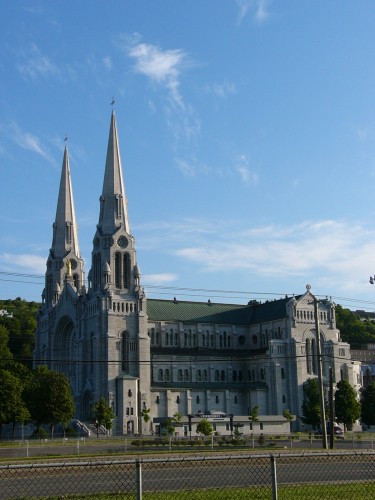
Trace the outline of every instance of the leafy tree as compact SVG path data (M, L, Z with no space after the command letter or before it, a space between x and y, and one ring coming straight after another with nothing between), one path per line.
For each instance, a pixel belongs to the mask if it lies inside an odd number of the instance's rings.
M249 415L249 419L252 423L253 422L259 421L259 406L257 403L251 410Z
M294 418L294 415L288 410L290 409L285 409L283 412L283 417L288 421L290 425Z
M375 425L375 382L371 382L362 392L361 405L361 418L362 422L368 426Z
M94 410L94 415L98 426L104 426L107 430L111 430L113 423L114 416L112 407L108 405L103 396L95 403Z
M346 380L341 380L337 385L337 389L334 396L335 404L335 412L336 420L344 424L345 428L350 429L352 428L352 424L360 417L361 411L361 405L357 398L356 392L350 384Z
M202 435L204 436L208 436L212 434L213 430L213 428L210 422L206 419L202 419L197 425L196 429L197 433Z
M24 422L28 419L29 414L22 398L23 385L19 378L8 371L1 369L0 372L0 378L1 382L0 387L0 435L1 433L1 428L4 423L13 423L13 429L14 431L16 421Z
M13 356L9 348L9 332L7 328L3 325L0 324L0 365L2 368L6 368L10 360L12 360Z
M165 424L165 428L167 433L171 435L175 433L176 424L182 420L182 415L178 412L176 412L173 416L173 417L168 418Z
M31 369L32 365L32 354L35 340L34 335L36 324L36 316L40 305L35 302L29 302L18 298L14 300L0 300L0 308L8 311L9 315L0 316L0 325L6 328L9 334L9 339L8 346L13 356L13 358L25 364Z
M38 434L41 424L49 424L51 427L51 434L53 438L54 428L57 423L61 423L66 424L72 417L74 413L74 403L71 388L68 380L64 374L58 373L51 370L44 366L38 366L31 374L24 390L24 397L32 419L36 423Z
M147 423L150 421L150 413L151 409L149 408L143 408L141 412L141 416L146 424Z
M308 379L304 385L303 389L304 393L304 400L302 406L302 415L301 419L304 424L311 425L315 429L320 426L321 420L320 400L319 393L319 387L317 379Z
M368 320L362 321L358 314L348 309L344 309L341 305L337 305L335 309L336 315L336 324L341 333L341 336L343 340L350 343L353 348L360 348L362 344L367 343L375 342L375 322Z
M141 411L141 416L145 424L145 428L147 428L147 425L150 420L151 417L150 416L151 409L149 408L143 408Z

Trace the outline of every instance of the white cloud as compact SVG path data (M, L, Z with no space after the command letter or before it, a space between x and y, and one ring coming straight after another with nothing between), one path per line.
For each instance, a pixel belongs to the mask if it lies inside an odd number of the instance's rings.
M150 285L159 285L176 281L179 277L175 274L171 273L161 273L159 274L150 274L143 276L142 277L142 282L146 284L145 286Z
M235 94L237 90L236 87L235 83L231 82L225 82L223 83L215 83L206 87L207 92L211 93L219 97L223 97L224 98L228 96L230 94Z
M28 79L35 80L39 77L47 78L48 77L60 77L60 69L54 64L51 61L46 55L42 54L36 44L31 44L31 46L28 50L20 52L19 55L23 61L16 65L18 70L24 78Z
M321 282L333 282L336 289L362 291L367 282L369 274L373 271L373 257L375 253L375 231L370 234L366 227L335 220L323 220L321 221L307 221L290 227L272 226L251 228L245 231L233 232L223 241L220 233L205 235L201 233L195 246L173 246L173 252L181 258L199 265L201 269L207 272L247 272L265 278L289 278L293 276L307 278L314 276ZM219 227L222 231L223 223L217 225L212 220L212 228Z
M249 168L249 164L248 160L245 155L241 155L239 159L235 164L234 167L234 171L238 173L239 174L241 179L245 184L250 185L256 185L258 182L258 175Z
M9 269L14 271L15 268L35 274L44 273L46 269L46 259L36 255L30 254L21 254L1 253L0 258L1 265L3 269Z
M179 90L180 84L180 76L181 70L185 67L187 56L185 52L181 49L175 49L163 50L159 47L155 45L144 43L138 43L140 37L136 36L133 41L128 50L128 55L135 60L134 70L138 73L142 74L149 78L156 83L164 85L167 89L173 102L180 108L184 108L183 100Z
M255 19L260 23L265 21L269 16L267 9L267 5L269 2L269 0L237 0L237 4L239 9L238 18L238 24L241 24L242 20L250 13L248 12L253 12Z
M105 68L109 70L112 70L113 66L111 58L109 56L105 56L102 61Z
M20 147L27 150L31 151L47 160L50 164L56 165L55 161L49 154L47 150L43 147L39 138L35 135L29 132L22 131L18 125L13 122L8 128L8 132L12 140Z
M197 171L196 166L191 163L181 159L175 159L176 163L179 169L183 174L186 177L195 177Z

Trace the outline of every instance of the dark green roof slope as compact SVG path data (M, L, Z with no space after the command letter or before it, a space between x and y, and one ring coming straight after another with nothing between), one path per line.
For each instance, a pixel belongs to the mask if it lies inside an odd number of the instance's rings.
M282 299L260 304L253 304L247 305L184 301L156 299L147 299L147 313L150 321L172 321L198 323L210 323L223 324L242 325L251 324L279 319L286 317L286 303L288 299Z

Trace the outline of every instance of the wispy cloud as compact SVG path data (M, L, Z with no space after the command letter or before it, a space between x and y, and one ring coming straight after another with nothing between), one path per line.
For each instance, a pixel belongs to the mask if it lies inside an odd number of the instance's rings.
M237 4L239 9L238 18L238 24L240 24L246 16L250 13L253 15L257 22L261 23L265 21L269 16L268 9L267 11L267 6L270 0L237 0Z
M234 171L238 173L241 179L245 184L255 186L258 182L258 174L249 168L249 161L245 155L241 155L237 161L234 166Z
M108 70L112 70L113 66L111 57L109 56L107 56L102 59L102 60L104 67Z
M291 226L267 226L251 227L246 230L235 231L232 224L212 220L205 225L204 221L169 223L164 225L154 225L158 230L158 239L175 255L198 266L202 271L219 273L234 272L247 272L258 277L282 279L293 276L322 283L334 283L336 289L349 290L356 292L362 291L373 268L373 257L375 253L375 232L362 225L333 220L307 221ZM224 226L227 237L223 242L222 233ZM194 246L188 243L195 240Z
M18 146L22 148L30 151L42 157L50 163L56 167L55 159L51 157L46 148L42 144L40 138L34 134L22 130L17 124L13 122L8 128L7 126L7 131L10 137Z
M175 161L177 166L182 173L185 177L195 177L197 172L197 170L196 165L191 162L186 161L182 159L177 158Z
M4 270L9 270L14 271L16 267L21 271L25 271L36 274L44 273L46 268L46 259L37 255L31 254L20 254L2 253L0 256L1 268Z
M156 83L164 86L168 91L173 103L183 109L184 105L183 99L180 93L180 76L181 72L187 64L187 53L181 49L170 49L164 50L156 45L140 42L139 35L135 35L132 39L128 47L128 55L135 60L134 71L147 77Z
M43 54L35 43L32 43L29 49L19 52L18 57L22 60L16 64L16 66L21 75L26 79L36 80L40 77L44 78L53 77L60 77L61 75L59 68L51 61L47 55Z
M178 278L178 275L171 273L162 273L158 274L151 274L145 275L142 277L142 281L147 285L160 285L162 284L175 282Z
M236 94L237 90L235 83L231 82L224 82L222 83L215 83L206 87L206 91L215 95L218 97L220 97L224 98L231 94Z

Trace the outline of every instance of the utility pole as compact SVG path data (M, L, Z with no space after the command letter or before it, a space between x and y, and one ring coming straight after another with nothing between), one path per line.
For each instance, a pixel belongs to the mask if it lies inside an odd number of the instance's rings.
M318 301L314 295L314 306L315 324L316 342L317 348L318 370L319 399L320 403L321 431L322 430L322 449L328 449L327 437L327 433L325 413L325 404L324 397L323 380L322 357L321 353L320 332L318 310Z
M330 449L334 449L334 421L335 417L334 412L335 414L334 407L334 403L333 382L333 370L331 366L329 369L329 398L330 420L329 424L330 444Z

